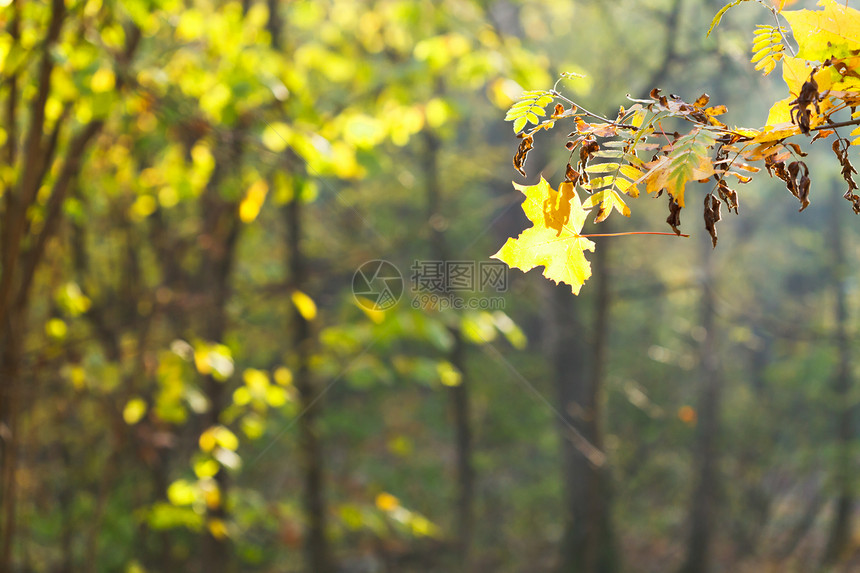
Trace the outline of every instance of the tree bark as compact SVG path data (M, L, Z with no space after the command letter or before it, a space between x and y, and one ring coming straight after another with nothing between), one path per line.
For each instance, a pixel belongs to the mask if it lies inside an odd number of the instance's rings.
M312 377L310 362L314 341L309 322L295 306L292 313L292 342L295 354L295 383L299 396L301 416L298 423L299 431L299 441L304 473L304 506L307 531L305 543L306 565L309 573L331 573L332 566L326 528L324 461L318 423L321 408L319 390ZM293 289L304 292L308 277L304 251L302 246L303 206L301 193L297 192L292 200L284 207L288 234L287 241L288 261Z
M702 233L701 245L703 256L703 274L700 306L701 320L704 335L700 347L699 393L697 411L698 423L695 440L695 474L696 484L691 501L688 522L690 528L685 560L680 569L681 573L707 573L710 569L710 551L718 484L718 463L717 440L720 429L720 408L722 393L722 381L718 357L717 343L719 335L716 328L714 259L712 243L708 235Z
M460 384L450 389L454 421L458 485L456 514L457 518L458 560L463 571L469 571L470 557L474 523L474 487L475 477L472 462L472 435L470 419L470 402L469 387L466 380L465 357L465 344L460 329L452 329L454 344L451 354L451 363L462 375Z
M554 365L557 397L563 421L559 426L562 446L565 526L560 552L560 573L610 573L618 570L617 553L614 548L610 514L608 471L605 462L599 465L584 452L580 442L572 434L571 427L599 451L602 447L601 418L600 405L606 355L610 296L608 286L608 245L601 244L595 255L594 264L595 315L591 330L587 328L580 314L581 300L572 295L568 285L552 286L552 299L550 323L552 327L549 351Z
M852 389L850 342L848 332L848 316L845 281L848 271L840 216L845 204L836 188L832 191L830 237L832 257L832 282L834 293L835 340L838 354L838 364L836 373L832 382L832 396L835 406L835 430L837 446L836 460L833 469L834 482L838 490L835 512L823 558L824 564L831 565L837 563L847 550L851 537L851 515L854 503L854 498L852 490L853 472L851 452L851 441L853 437L853 418L854 408L851 404L850 394Z
M459 322L449 327L454 343L448 360L461 374L460 383L448 390L453 418L457 484L456 505L455 509L457 538L456 544L457 562L461 571L468 571L474 524L474 488L475 476L472 464L472 439L469 383L465 366L466 348ZM440 224L442 215L442 191L439 179L439 157L441 142L435 133L425 130L424 174L426 182L426 215L430 238L432 256L435 261L448 261L448 247Z
M4 464L0 476L0 502L3 511L0 548L0 573L11 571L17 505L16 494L17 434L22 405L19 398L22 361L22 342L25 336L34 276L43 259L48 240L56 234L62 221L62 205L80 170L87 148L103 127L102 121L95 120L82 127L67 143L59 171L50 190L43 226L37 233L31 228L28 210L34 203L56 154L61 131L65 123L62 116L49 134L44 133L45 108L51 89L51 76L54 65L52 51L59 38L68 13L63 0L51 0L51 15L41 48L41 56L36 77L37 91L30 103L28 131L25 136L16 184L4 194L0 220L0 354L0 458ZM17 147L15 118L17 90L17 77L12 77L5 117L9 136L4 153L11 166L16 167ZM141 31L133 26L129 28L125 49L117 58L127 65L138 45ZM13 41L18 41L21 2L15 0L9 28ZM121 77L117 81L116 90L122 89Z
M230 286L240 228L237 203L221 198L221 187L228 173L240 165L243 146L243 132L241 126L237 126L223 143L224 157L218 162L201 198L201 203L203 259L197 278L198 282L196 291L205 294L206 303L199 308L200 334L207 342L222 342L226 333L227 325L226 308L231 290ZM204 534L202 546L202 558L203 572L212 573L232 571L234 567L230 540L226 536L214 534L210 528ZM221 414L227 405L225 394L226 385L210 374L204 377L203 387L209 401L209 409L202 417L204 429L219 424ZM208 520L227 521L228 515L226 507L230 483L226 469L221 467L214 477L220 493L220 502L217 507L209 508L207 514Z
M2 458L2 499L3 503L2 544L0 548L0 573L11 573L13 546L16 530L17 484L16 474L18 451L18 435L20 398L19 394L20 382L19 378L21 362L24 314L21 309L14 309L7 314L6 322L0 331L5 339L0 347L0 378L3 382L2 391L2 403L0 403L0 437L3 443Z

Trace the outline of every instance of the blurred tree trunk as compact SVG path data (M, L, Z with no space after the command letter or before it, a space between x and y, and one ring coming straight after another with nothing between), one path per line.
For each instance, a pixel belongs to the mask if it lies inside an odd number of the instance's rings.
M237 141L232 151L231 160L221 161L221 167L217 166L201 200L203 227L201 237L203 260L199 275L198 292L205 293L206 303L200 309L201 326L199 334L206 342L223 342L226 331L226 307L229 297L234 258L240 225L235 202L222 200L220 188L223 175L220 170L238 165L239 140L238 133L233 133ZM221 467L214 477L220 493L220 504L207 510L208 524L216 527L209 527L204 534L202 549L202 566L205 573L218 573L232 570L232 555L229 538L219 532L216 524L227 520L226 504L229 494L229 479L225 468ZM209 402L209 409L201 416L204 429L220 424L220 416L227 404L225 397L225 384L210 374L204 376L203 389Z
M851 539L851 515L854 503L852 488L854 474L851 453L851 442L853 438L853 417L854 409L850 395L852 389L850 343L848 332L848 313L846 299L846 278L848 272L842 226L840 220L844 204L837 187L832 191L830 237L832 256L832 281L835 303L834 313L835 323L835 339L838 356L837 370L832 383L832 399L835 405L835 428L837 448L833 477L838 491L834 516L823 560L825 564L835 564L843 557Z
M19 422L23 408L20 399L22 353L35 275L43 260L48 242L56 235L63 220L63 204L79 172L88 147L103 126L102 120L92 120L70 134L64 134L70 124L61 117L46 133L46 105L52 89L51 78L55 63L53 53L69 13L63 0L50 0L50 16L41 43L34 54L39 59L32 81L35 87L34 94L19 93L17 71L4 80L10 85L3 118L7 136L3 151L4 160L14 171L14 185L4 193L0 210L0 344L0 459L3 465L0 475L0 504L3 510L0 525L0 573L11 572L16 522L17 493L16 476ZM128 66L140 39L140 30L132 25L127 32L125 48L117 56L118 66ZM37 196L51 174L52 179L44 207L42 226L33 227L30 210L37 202ZM12 5L8 28L11 41L19 47L22 2L15 0ZM24 103L28 104L27 130L20 141L17 127ZM114 89L122 90L123 81L119 76Z
M470 420L470 399L466 376L465 363L466 346L459 328L453 328L452 332L454 339L454 346L451 351L450 362L462 375L460 384L449 389L454 419L458 486L456 516L457 516L458 558L462 571L470 571L470 555L473 535L474 519L474 470L472 464L472 436Z
M610 294L609 290L608 245L603 242L594 254L594 321L591 330L585 327L579 313L582 301L571 294L569 285L560 285L552 288L554 305L551 309L553 328L551 348L558 398L564 422L560 425L563 462L563 485L565 492L565 530L561 548L560 573L610 573L620 569L611 522L609 473L605 458L595 456L591 448L584 447L583 440L598 450L602 449L601 405L608 340Z
M298 437L304 494L304 515L306 522L306 533L304 541L305 565L309 573L330 573L333 569L333 561L327 536L323 447L319 432L319 418L321 414L320 391L311 371L310 360L316 343L309 320L293 305L289 335L294 355L294 381L299 397ZM288 279L293 291L306 292L308 278L306 257L302 244L302 238L305 219L301 179L302 173L297 173L297 187L291 201L283 206L283 214L286 225L286 244ZM270 13L267 25L273 49L284 49L286 23L281 12L277 0L265 0ZM292 165L301 165L301 159L289 148L286 152Z
M469 558L473 533L474 517L474 470L472 464L472 436L470 416L469 382L467 378L465 364L465 344L459 323L448 326L454 342L448 360L461 373L461 380L459 384L448 389L452 412L455 437L455 451L457 479L457 490L455 511L457 539L456 547L458 563L461 571L469 571ZM426 186L427 223L429 228L432 257L435 261L448 261L448 248L445 240L442 210L442 192L439 180L439 155L441 143L437 135L428 129L425 133L426 150L424 156L424 166Z
M300 399L299 441L303 467L305 516L307 531L305 545L307 569L309 573L330 573L332 565L326 532L324 461L319 431L320 397L318 386L312 378L310 362L314 341L309 322L294 304L291 320L292 324L291 340L295 356L295 384ZM287 226L287 249L291 283L294 291L305 292L308 277L304 252L301 241L304 218L302 193L298 188L293 198L284 208Z
M703 332L699 353L700 365L697 413L697 425L694 450L695 462L694 470L696 483L690 503L688 522L690 528L685 561L680 569L681 573L708 573L710 566L710 550L718 485L718 463L717 440L720 430L720 406L722 395L722 380L718 356L714 284L715 280L713 247L709 236L702 232L701 239L703 274L700 313Z
M0 333L0 379L3 385L0 406L0 438L3 444L2 457L2 487L0 495L3 505L2 528L2 547L0 547L0 573L12 573L12 554L16 525L17 484L16 475L18 447L19 395L19 375L22 349L21 345L24 326L24 316L23 309L13 309L7 316Z

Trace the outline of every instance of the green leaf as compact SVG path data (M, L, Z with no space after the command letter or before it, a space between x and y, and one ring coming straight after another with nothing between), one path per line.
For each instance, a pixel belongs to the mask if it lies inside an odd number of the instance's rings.
M737 6L743 2L747 1L749 0L735 0L718 11L713 19L706 35L707 38L713 30L720 22L723 15L731 8Z
M526 91L522 95L519 101L515 102L508 110L505 117L505 121L514 121L514 132L518 133L525 127L528 122L538 125L540 121L539 117L546 116L545 106L551 103L554 98L549 92L543 91Z

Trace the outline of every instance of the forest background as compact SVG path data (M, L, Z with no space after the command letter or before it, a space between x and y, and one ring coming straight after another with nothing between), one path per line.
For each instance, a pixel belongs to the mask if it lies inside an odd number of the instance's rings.
M562 71L584 75L564 85L577 102L606 116L657 87L691 101L704 92L727 107L732 124L759 126L786 89L777 74L763 78L749 61L755 25L773 22L770 13L752 1L732 9L709 37L704 35L723 2L702 0L429 1L2 0L0 165L0 572L157 571L401 572L418 571L849 571L860 565L853 527L856 466L855 374L857 223L828 147L810 148L811 205L801 213L781 182L760 176L745 188L739 215L724 218L716 250L698 215L687 214L680 229L693 236L599 238L592 281L578 298L532 273L493 267L489 256L528 225L512 184L562 179L567 155L561 134L549 135L530 156L526 180L510 164L518 143L503 115L524 90L551 88ZM600 231L664 230L665 204L642 197L630 220L601 223ZM388 287L399 301L374 298Z

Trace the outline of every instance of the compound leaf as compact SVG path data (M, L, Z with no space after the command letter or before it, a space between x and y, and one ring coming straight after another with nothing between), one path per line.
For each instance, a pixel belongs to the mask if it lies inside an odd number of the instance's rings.
M628 218L632 212L618 193L611 189L607 189L590 195L583 204L583 208L590 209L599 205L598 213L594 219L594 223L600 223L606 219L614 209Z

